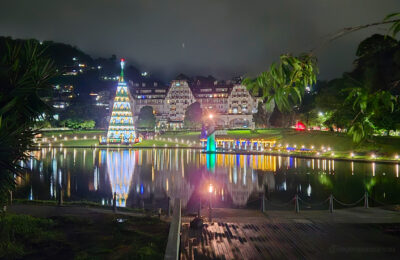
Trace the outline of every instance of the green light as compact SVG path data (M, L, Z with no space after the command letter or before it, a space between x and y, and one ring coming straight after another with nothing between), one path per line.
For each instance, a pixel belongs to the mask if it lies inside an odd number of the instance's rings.
M207 150L205 151L210 152L216 152L216 147L215 136L215 132L212 133L212 134L207 137Z

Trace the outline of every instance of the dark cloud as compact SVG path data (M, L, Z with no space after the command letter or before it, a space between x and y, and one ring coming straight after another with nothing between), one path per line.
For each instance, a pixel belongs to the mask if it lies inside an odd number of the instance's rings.
M283 53L296 53L308 50L319 43L324 36L345 27L379 21L388 13L400 11L399 0L243 0L81 0L58 1L53 0L0 0L0 35L34 39L59 41L75 45L89 54L96 56L108 56L112 54L123 56L143 69L159 72L165 79L169 79L179 73L211 75L221 78L229 78L236 75L248 74L253 75L265 69ZM318 53L322 78L338 77L342 72L350 69L356 47L360 41L375 32L385 33L385 27L378 27L349 35L333 43Z

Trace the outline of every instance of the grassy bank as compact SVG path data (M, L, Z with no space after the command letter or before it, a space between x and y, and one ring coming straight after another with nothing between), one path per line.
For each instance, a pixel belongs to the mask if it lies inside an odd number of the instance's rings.
M81 135L100 135L105 134L106 131L104 130L93 129L91 130L71 130L53 131L43 131L42 134L45 137L57 136L62 135L62 136Z
M376 159L389 160L394 160L396 155L400 153L400 137L385 137L379 136L375 137L371 140L358 145L354 144L350 136L344 133L315 131L307 131L301 132L290 129L261 129L257 130L227 130L226 137L238 139L249 139L256 138L273 139L284 148L287 145L291 147L295 146L298 148L304 147L309 149L313 147L314 153L307 153L311 156L316 155L334 158ZM164 140L169 138L184 141L188 141L199 140L200 132L177 132L175 133L168 133L161 136ZM292 152L291 154L305 154L298 152ZM326 152L321 151L324 146Z
M254 138L275 139L277 143L284 147L288 145L292 147L295 146L298 148L304 147L309 149L313 147L314 153L308 155L316 155L334 158L380 159L385 160L393 160L398 153L400 154L400 137L375 137L371 140L358 145L353 143L351 137L344 133L313 131L307 131L301 132L290 129L261 129L257 130L226 130L226 137L238 139L250 139ZM123 147L187 147L199 146L200 131L180 131L178 132L167 132L157 137L156 140L144 140L140 143L129 146L120 145ZM56 141L51 142L53 146L63 145L64 147L81 146L89 146L108 147L99 144L98 139L93 139L96 134L89 135L87 131L79 132L75 132L69 134L65 133ZM299 154L299 152L294 152L291 154ZM78 140L73 140L76 135ZM68 140L63 140L66 136ZM53 136L58 135L53 133Z
M188 147L188 144L179 142L168 141L154 140L143 140L142 142L131 145L119 145L120 147L132 147L136 148L145 147L166 147L164 146L171 147ZM81 140L77 139L79 140L72 140L64 141L64 140L52 142L51 143L52 146L75 147L84 146L91 146L102 147L107 148L107 145L100 145L98 140L90 139L85 139ZM45 143L41 146L47 147L48 145L49 144ZM111 144L108 146L119 146L117 145L119 144Z
M28 258L33 259L127 259L163 259L168 233L168 224L155 218L145 217L136 217L108 214L94 213L89 216L69 215L46 218L39 218L21 214L6 213L0 216L1 241L0 246L0 259Z

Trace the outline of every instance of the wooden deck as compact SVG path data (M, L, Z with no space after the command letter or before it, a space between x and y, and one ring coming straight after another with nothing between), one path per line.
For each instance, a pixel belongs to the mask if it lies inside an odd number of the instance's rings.
M382 257L389 258L400 256L400 236L389 234L384 230L393 229L393 225L400 234L400 224L374 224L361 223L351 224L347 223L319 222L299 218L288 221L277 218L256 218L248 219L240 217L226 219L216 218L214 223L205 223L202 229L196 230L189 228L190 217L182 217L181 259L292 259L328 259L349 258L377 259Z
M220 222L216 223L207 224L200 230L194 230L190 229L188 224L183 224L182 231L181 259L259 259L274 258L283 259L312 258L313 255L321 253L317 246L311 241L307 241L306 234L312 234L314 236L324 237L324 232L318 228L308 224L246 224L224 223Z

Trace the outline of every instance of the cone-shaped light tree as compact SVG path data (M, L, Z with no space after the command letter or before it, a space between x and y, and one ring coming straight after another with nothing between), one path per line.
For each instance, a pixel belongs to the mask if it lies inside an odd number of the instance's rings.
M123 72L125 63L124 59L121 59L121 73L118 84L115 98L113 104L113 108L108 129L107 136L107 143L131 143L135 142L136 137L132 111L131 108L130 96L128 88L126 83L124 80L124 74Z

